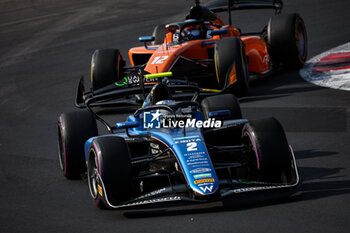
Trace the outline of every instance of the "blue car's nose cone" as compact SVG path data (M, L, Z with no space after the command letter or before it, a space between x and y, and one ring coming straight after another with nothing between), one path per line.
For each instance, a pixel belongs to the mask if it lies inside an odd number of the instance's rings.
M179 163L190 188L196 193L200 195L209 195L215 193L219 186L219 182L209 155L203 138L199 129L192 129L187 131L185 137L181 129L174 130L173 128L172 133L168 133L157 131L152 132L153 136L164 143L172 149Z

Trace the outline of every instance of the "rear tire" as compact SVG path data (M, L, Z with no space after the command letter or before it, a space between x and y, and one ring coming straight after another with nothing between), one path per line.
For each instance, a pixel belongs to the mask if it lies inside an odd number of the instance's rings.
M293 13L295 14L278 15L271 18L268 24L267 33L267 39L270 50L272 60L274 64L281 64L285 67L294 68L299 68L303 66L306 61L307 57L308 48L307 43L307 34L305 25L303 20L299 14Z
M165 29L165 24L160 24L156 26L153 31L152 36L156 37L154 38L156 39L152 42L152 46L153 45L163 44L165 37L167 33L167 31Z
M249 74L247 58L243 42L239 38L235 37L230 37L228 38L224 38L218 41L215 46L214 57L215 69L218 82L220 89L226 89L231 93L239 95L244 95L248 92L249 86Z
M267 118L250 122L244 126L242 136L242 142L247 145L251 150L246 155L250 164L252 169L252 173L255 173L259 181L278 183L287 183L292 180L291 173L292 169L290 148L283 129L280 123L274 118Z
M117 205L124 201L129 200L131 196L132 172L129 149L124 139L120 137L113 136L97 137L92 142L89 150L88 159L88 182L91 195L96 205L100 208L106 208L108 205L105 193L107 194L108 200L112 205ZM104 185L99 181L98 175L101 177Z
M93 53L91 63L91 85L93 90L99 89L111 84L115 83L123 78L123 70L125 63L119 50L115 49L104 49L100 50L97 50Z
M209 119L209 113L215 111L226 110L230 110L230 115L223 117L219 120L229 121L230 120L242 119L242 115L240 106L238 101L236 97L231 94L222 94L220 95L212 96L204 98L201 104L203 114L205 119ZM205 131L205 140L207 144L214 145L230 145L234 142L239 141L241 136L242 128L226 128L224 127L218 130L213 130Z
M212 96L204 98L201 103L202 111L205 119L209 119L209 113L215 111L226 110L230 110L230 115L223 118L225 120L227 120L242 119L242 115L240 106L238 101L236 97L231 94L222 94L220 95Z
M98 135L97 127L95 118L90 112L86 111L80 111L76 112L63 113L59 116L58 121L58 134L59 156L60 165L64 176L68 179L76 179L80 178L80 174L84 173L86 171L86 167L84 151L84 145L87 140L92 137Z

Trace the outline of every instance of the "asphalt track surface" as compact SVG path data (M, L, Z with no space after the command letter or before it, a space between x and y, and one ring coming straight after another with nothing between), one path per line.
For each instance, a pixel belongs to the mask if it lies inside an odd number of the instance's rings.
M232 197L225 201L197 206L176 206L172 208L101 211L93 205L86 182L78 181L67 181L60 172L57 153L56 119L60 112L72 111L77 81L81 75L89 76L91 53L98 48L121 48L125 58L129 47L139 45L138 36L151 34L154 24L182 20L189 7L190 2L163 0L144 1L48 0L0 0L0 7L0 228L1 233L19 232L192 232L350 232L350 155L349 112L350 92L319 87L308 83L300 78L297 71L282 73L253 84L248 96L240 99L244 114L247 118L258 118L270 115L278 117L286 129L289 142L294 148L302 181L302 195L287 200L267 201L241 205ZM309 37L309 58L331 48L348 42L350 37L350 2L346 0L331 1L296 0L285 1L284 12L298 12L304 17ZM239 20L248 24L247 29L257 30L268 20L265 14L250 13L246 14L237 13ZM115 120L123 120L125 115L116 116Z

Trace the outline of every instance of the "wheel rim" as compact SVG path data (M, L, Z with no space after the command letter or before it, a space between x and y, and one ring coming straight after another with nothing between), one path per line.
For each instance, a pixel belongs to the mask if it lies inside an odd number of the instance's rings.
M297 39L296 37L297 42L298 52L301 58L304 60L306 55L306 46L305 35L305 31L303 26L300 22L298 25L297 32Z
M94 151L93 150L90 156L89 155L88 168L88 182L91 196L95 199L97 199L98 195L98 180L99 174L97 157Z
M60 166L61 170L64 171L64 167L65 161L64 163L65 157L65 147L64 143L62 139L61 129L59 125L58 127L58 151Z

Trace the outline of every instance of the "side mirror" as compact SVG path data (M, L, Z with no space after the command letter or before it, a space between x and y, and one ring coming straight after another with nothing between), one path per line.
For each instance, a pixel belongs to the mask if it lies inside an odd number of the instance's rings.
M221 110L219 111L209 112L209 115L208 113L209 118L220 117L230 116L231 112L230 110Z
M119 122L117 123L116 124L116 128L118 129L122 129L135 128L139 126L139 123L137 122Z
M155 37L153 36L142 36L137 39L141 42L150 42L155 40Z
M142 36L137 39L141 42L144 42L144 45L147 50L148 46L147 48L147 42L150 42L155 40L155 37L153 36Z
M210 32L210 34L211 36L220 35L228 34L229 30L227 29L220 29L218 30L214 30Z

